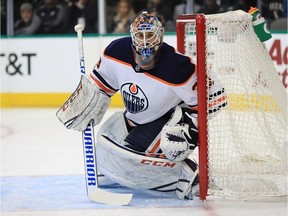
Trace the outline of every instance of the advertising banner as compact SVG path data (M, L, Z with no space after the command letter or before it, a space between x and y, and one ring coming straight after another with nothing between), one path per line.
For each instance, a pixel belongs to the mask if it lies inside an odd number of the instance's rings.
M79 65L78 42L76 37L49 37L1 38L1 90L2 106L58 106L76 87L80 79ZM266 42L267 47L282 82L286 89L288 84L287 71L287 34L273 34L273 38ZM84 36L84 47L86 66L86 73L91 71L106 47L111 42L120 36L103 36L99 37L93 36ZM165 42L176 47L176 35L165 35ZM117 96L120 101L115 103L112 99L112 104L117 106L122 104L121 99Z

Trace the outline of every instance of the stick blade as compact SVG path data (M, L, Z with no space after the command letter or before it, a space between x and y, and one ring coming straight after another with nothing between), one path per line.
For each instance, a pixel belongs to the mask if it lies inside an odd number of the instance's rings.
M114 205L127 205L131 202L133 194L123 194L113 193L106 191L99 189L101 188L96 188L94 191L89 193L88 196L91 200L96 202L105 204Z

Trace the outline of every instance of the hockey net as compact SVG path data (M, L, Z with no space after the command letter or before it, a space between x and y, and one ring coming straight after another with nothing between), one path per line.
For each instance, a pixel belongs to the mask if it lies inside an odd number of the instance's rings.
M274 67L273 63L265 46L258 38L253 29L251 15L242 11L234 11L221 14L209 15L183 15L177 18L177 48L179 52L189 56L195 61L197 66L198 86L199 156L200 184L200 199L206 199L206 195L248 197L287 196L287 94ZM221 82L227 95L228 105L215 117L208 120L207 108L207 100L209 93L207 72L214 73Z

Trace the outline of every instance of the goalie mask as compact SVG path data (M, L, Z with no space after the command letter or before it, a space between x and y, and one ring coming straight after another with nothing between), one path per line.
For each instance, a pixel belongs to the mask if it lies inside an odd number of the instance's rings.
M136 18L130 27L130 32L132 40L133 48L132 48L134 56L135 62L143 69L147 70L152 69L155 65L159 55L160 48L163 42L163 34L164 30L161 23L157 17L151 15L146 12L144 12Z

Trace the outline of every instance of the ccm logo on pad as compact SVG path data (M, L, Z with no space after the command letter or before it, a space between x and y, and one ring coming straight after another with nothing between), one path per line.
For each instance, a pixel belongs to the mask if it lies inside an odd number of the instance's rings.
M163 162L164 161L150 160L142 159L140 163L146 165L158 166L165 167L173 168L176 164L177 163Z

